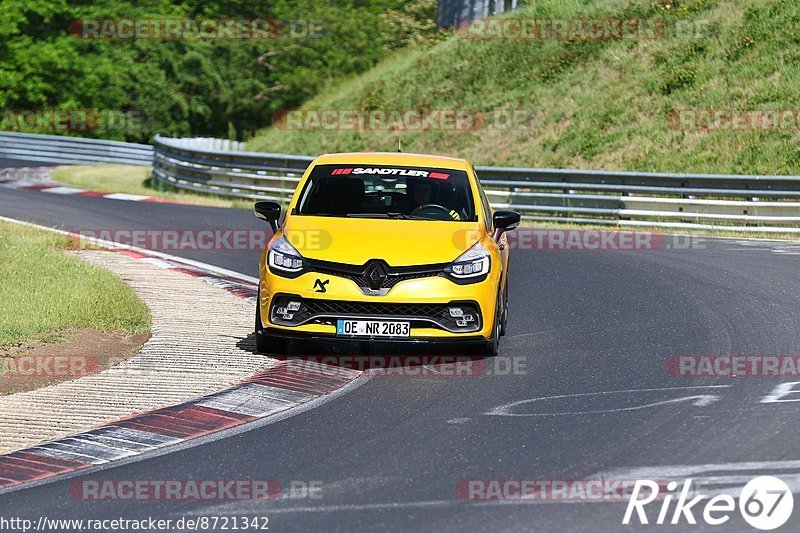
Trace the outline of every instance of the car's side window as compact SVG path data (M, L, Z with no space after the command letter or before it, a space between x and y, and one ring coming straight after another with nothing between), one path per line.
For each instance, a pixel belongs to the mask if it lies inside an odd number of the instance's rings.
M490 205L487 197L478 177L477 173L473 170L477 179L478 189L480 193L480 198L482 203L483 209L485 216L485 220L487 232L491 232L492 226L492 213Z

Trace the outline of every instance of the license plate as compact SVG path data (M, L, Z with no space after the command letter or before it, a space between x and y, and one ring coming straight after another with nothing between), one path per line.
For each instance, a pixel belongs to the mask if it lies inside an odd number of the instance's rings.
M388 321L345 320L341 319L337 321L337 335L350 335L363 336L386 337L410 337L410 322Z

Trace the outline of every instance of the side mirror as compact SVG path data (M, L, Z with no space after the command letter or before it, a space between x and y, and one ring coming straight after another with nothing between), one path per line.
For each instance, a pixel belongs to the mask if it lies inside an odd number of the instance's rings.
M254 203L254 213L256 217L269 223L274 233L278 228L278 222L281 212L281 206L279 203L272 201L259 201Z
M515 211L495 211L493 215L493 224L496 229L502 232L515 229L519 225L521 218L520 214Z

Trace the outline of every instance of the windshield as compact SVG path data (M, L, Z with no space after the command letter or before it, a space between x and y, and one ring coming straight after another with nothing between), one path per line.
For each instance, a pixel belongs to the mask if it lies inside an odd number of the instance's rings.
M448 169L390 166L319 165L314 168L301 194L294 214L303 215L361 218L386 218L455 221L477 221L470 185L466 171Z

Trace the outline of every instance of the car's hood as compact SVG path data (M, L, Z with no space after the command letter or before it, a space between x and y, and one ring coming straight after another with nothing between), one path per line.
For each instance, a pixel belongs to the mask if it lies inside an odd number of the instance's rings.
M385 260L390 266L404 266L451 262L479 239L481 226L479 222L465 222L376 219L301 216L290 216L284 226L284 235L305 258L360 265L371 259L378 258Z

